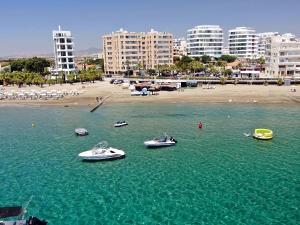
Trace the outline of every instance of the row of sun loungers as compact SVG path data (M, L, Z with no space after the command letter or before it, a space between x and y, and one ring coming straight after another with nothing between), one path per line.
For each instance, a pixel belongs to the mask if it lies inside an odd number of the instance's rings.
M37 90L39 91L33 90L27 91L23 90L19 91L14 91L4 92L0 90L0 100L6 99L9 100L36 100L40 99L45 100L52 99L57 100L69 95L70 96L77 96L81 94L82 94L82 92L75 90L68 91L66 90L61 90L63 91L57 90L53 90L49 91L45 90Z

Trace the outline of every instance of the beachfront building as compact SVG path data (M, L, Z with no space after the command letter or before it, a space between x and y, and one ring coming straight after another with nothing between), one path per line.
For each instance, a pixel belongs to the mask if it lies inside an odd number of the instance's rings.
M209 56L218 58L222 55L224 39L223 41L223 31L221 27L217 25L200 25L188 30L187 33L187 49L190 57L200 57L204 55L208 55Z
M230 54L229 51L229 47L223 47L222 54L223 55L229 55Z
M257 34L258 38L258 58L263 57L261 58L265 58L266 48L267 39L271 38L270 37L278 35L278 32L264 32L266 33L261 33Z
M187 54L187 43L185 39L183 38L179 38L177 39L173 39L173 57L177 57L181 58L182 56L186 56Z
M229 45L229 53L236 56L240 59L256 59L258 56L258 40L256 32L254 29L246 27L237 27L237 28L230 30L229 31L229 41L228 39Z
M125 30L121 29L119 31L103 36L103 44L104 66L105 72L111 74L116 74L123 73L129 70L142 69L156 69L160 65L169 65L173 64L173 35L170 33L162 32L158 32L151 29L151 31L146 33L142 32L129 32Z
M266 46L266 54L265 58L266 62L266 69L265 71L267 75L273 78L300 78L300 39L297 39L294 35L290 34L285 34L283 35L279 35L270 37L267 41Z
M69 74L71 72L75 71L74 49L74 46L73 37L70 31L65 31L61 30L61 28L59 25L58 30L53 31L54 56L55 62L55 68L51 69L54 74L59 74L57 73L64 72L65 74Z

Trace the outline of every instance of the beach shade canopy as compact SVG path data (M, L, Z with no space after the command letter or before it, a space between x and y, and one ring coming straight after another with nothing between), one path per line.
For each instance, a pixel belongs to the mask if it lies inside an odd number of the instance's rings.
M15 206L11 207L1 207L0 210L0 218L2 218L13 217L18 216L22 214L23 210L21 206Z

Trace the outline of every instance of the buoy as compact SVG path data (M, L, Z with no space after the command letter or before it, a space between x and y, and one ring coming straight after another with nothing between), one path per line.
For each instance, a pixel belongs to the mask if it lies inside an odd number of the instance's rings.
M36 124L32 123L32 127L35 127L35 125Z
M201 129L202 129L202 125L201 121L198 125L198 128Z

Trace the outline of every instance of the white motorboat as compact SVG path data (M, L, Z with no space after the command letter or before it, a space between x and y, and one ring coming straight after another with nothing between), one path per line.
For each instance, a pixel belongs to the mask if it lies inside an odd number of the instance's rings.
M88 131L84 128L76 128L75 130L75 134L79 136L84 136L88 135Z
M85 160L93 161L104 160L114 159L121 158L125 156L125 152L121 150L109 147L108 147L106 143L101 142L92 149L81 153L78 156Z
M125 121L119 121L115 123L114 126L115 127L120 127L128 125L129 124Z
M165 134L164 136L159 138L155 138L151 140L146 141L145 140L144 145L150 148L160 147L164 147L171 146L175 145L177 142L174 138Z

